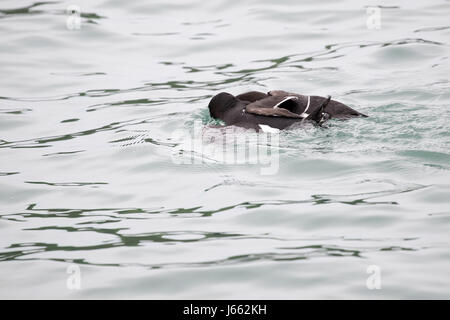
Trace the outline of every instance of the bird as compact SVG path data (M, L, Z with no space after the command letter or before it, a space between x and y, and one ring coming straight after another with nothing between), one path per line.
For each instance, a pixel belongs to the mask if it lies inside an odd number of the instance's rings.
M265 128L273 128L281 130L286 129L296 124L300 123L311 122L321 126L327 121L332 118L345 119L356 117L367 117L367 115L361 113L340 102L331 99L331 96L324 97L318 96L303 95L280 90L273 90L266 93L257 91L252 91L243 93L236 96L226 92L219 93L212 98L208 106L211 118L222 120L228 126L236 126L259 131Z

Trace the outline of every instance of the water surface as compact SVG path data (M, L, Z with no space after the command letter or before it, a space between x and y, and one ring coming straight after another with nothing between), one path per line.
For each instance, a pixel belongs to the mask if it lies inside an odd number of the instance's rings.
M105 0L80 1L2 1L0 5L0 74L0 298L105 298L206 299L243 298L260 299L343 298L347 299L450 298L450 154L449 11L450 1L280 1L166 1L162 2ZM208 136L220 135L220 130L208 128L212 122L206 108L211 97L223 90L235 94L250 90L268 91L274 89L334 97L371 117L346 121L330 121L326 128L307 126L280 134L278 148L279 171L274 175L262 175L259 164L228 164L213 160L181 164L173 159L179 145L172 133L191 129L199 120ZM381 290L367 289L368 267L374 265L381 271ZM69 4L81 8L81 28L71 30L67 26ZM81 272L81 290L74 290L66 285L74 264ZM367 7L380 9L379 29L367 24Z

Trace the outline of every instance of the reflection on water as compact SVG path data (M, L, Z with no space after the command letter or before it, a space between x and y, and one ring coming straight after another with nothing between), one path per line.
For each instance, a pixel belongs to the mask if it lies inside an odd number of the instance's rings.
M34 297L33 292L41 292L41 298L159 298L449 298L449 222L449 123L450 107L448 2L440 0L393 4L347 1L340 4L291 1L287 3L249 1L231 6L225 1L209 3L200 1L155 3L80 0L73 3L60 2L4 1L0 6L0 32L5 43L0 53L0 72L8 76L0 78L0 269L3 275L0 298ZM175 164L170 157L180 144L171 137L176 130L190 130L198 119L203 125L203 133L210 138L223 134L207 111L208 100L222 90L235 94L251 90L267 91L275 89L334 97L371 117L346 121L332 120L322 128L307 125L280 134L278 173L263 177L257 164L230 165L213 160L189 164ZM75 292L66 288L66 267L72 263L81 266L82 290ZM382 290L370 290L366 288L367 267L377 264L382 272ZM366 8L376 5L381 11L381 28L375 31L366 27ZM81 29L69 30L66 26L68 5L80 6ZM209 156L194 150L180 150L200 158ZM246 135L245 131L235 131L234 136Z

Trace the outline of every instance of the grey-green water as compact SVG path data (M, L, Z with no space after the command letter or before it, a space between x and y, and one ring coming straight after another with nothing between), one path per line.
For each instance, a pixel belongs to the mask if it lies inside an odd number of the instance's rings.
M449 1L238 1L90 1L34 3L30 1L0 1L0 298L213 298L363 298L450 298L450 164ZM202 121L204 133L221 135L208 127L211 122L206 108L210 98L222 90L235 94L250 90L281 89L305 94L330 95L371 117L330 123L326 129L309 126L280 134L279 169L275 175L261 175L259 165L233 165L213 161L178 165L172 156L177 144L171 138L175 130L189 130L195 121ZM73 3L81 8L81 29L68 29L66 8ZM372 264L380 268L381 289L369 290L366 284ZM373 23L370 5L377 7L381 18ZM81 290L70 285L74 275L80 275Z

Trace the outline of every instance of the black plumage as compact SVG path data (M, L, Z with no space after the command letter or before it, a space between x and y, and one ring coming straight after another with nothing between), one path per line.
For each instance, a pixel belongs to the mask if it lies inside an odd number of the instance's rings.
M320 125L329 119L334 118L338 118L342 119L354 117L367 117L367 116L337 101L333 100L329 97L309 96L286 92L279 90L264 93L255 91L248 92L235 96L225 92L220 93L213 97L208 105L211 117L224 121L226 125L233 125L248 128L261 129L260 125L264 125L279 129L284 129L298 122L312 121Z

